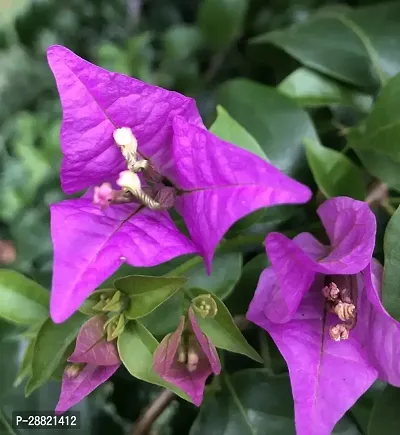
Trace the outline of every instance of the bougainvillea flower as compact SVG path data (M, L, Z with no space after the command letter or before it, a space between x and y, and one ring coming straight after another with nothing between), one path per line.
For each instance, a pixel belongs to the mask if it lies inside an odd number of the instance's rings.
M86 188L91 188L94 205L76 200L52 207L52 234L55 250L54 275L51 309L52 320L59 322L67 318L96 286L125 260L133 266L148 266L164 262L175 256L197 252L203 256L209 272L214 251L224 234L235 221L260 208L279 204L304 203L311 197L309 188L286 176L258 156L219 139L205 129L193 100L180 94L159 88L121 74L109 72L82 59L64 47L54 46L48 49L48 61L55 76L63 108L63 120L61 130L61 145L63 156L61 175L62 187L66 193L74 193ZM179 233L166 211L174 205L183 217L193 242ZM123 190L109 190L115 181ZM134 180L126 174L128 170L138 176ZM68 247L68 239L72 239L75 243Z
M202 403L206 379L213 373L218 376L221 370L221 366L217 352L213 344L201 331L192 308L189 308L189 322L185 323L185 317L182 317L180 324L175 332L166 336L161 342L154 353L153 361L153 367L156 373L165 380L175 385L186 392L196 406L198 406Z
M247 318L267 331L276 343L288 365L294 399L297 435L327 435L331 433L336 423L377 378L400 387L400 326L383 308L380 299L382 268L372 257L375 242L376 224L375 217L366 203L343 197L328 200L318 208L318 213L330 240L331 246L323 246L310 233L303 233L291 240L278 233L270 233L266 239L266 251L272 266L264 270L260 278L254 298L250 305Z
M63 377L60 397L56 409L56 413L61 413L66 411L80 401L99 386L110 378L120 365L120 361L116 346L114 342L105 340L105 335L104 326L107 320L107 316L97 316L88 320L82 327L78 335L74 352L67 360L73 364L67 365Z

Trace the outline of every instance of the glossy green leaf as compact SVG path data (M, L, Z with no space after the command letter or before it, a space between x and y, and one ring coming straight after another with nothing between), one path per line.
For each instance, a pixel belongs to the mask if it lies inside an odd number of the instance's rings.
M128 295L130 300L129 307L126 312L127 317L133 319L139 318L145 316L153 311L164 302L168 299L186 283L187 279L183 277L156 277L137 275L133 275L117 279L114 283L115 288Z
M362 173L359 167L345 155L335 150L326 147L313 140L306 140L305 145L307 159L315 180L321 192L328 198L338 196L348 196L360 200L364 200L366 193L366 188Z
M240 279L236 285L234 290L225 302L232 315L240 314L242 315L246 314L250 302L254 295L261 272L268 266L268 260L265 253L261 253L253 258L244 265Z
M398 140L400 133L399 99L400 97L400 73L394 77L384 86L374 107L364 124L361 134L357 136L357 140L353 144L359 151L370 150L374 152L380 153L398 163L400 163L400 148L398 145Z
M121 360L128 371L135 377L150 383L162 386L168 388L181 397L189 401L188 396L179 389L164 380L153 371L153 354L158 345L157 341L151 333L138 321L132 321L127 324L123 332L118 339L118 350Z
M190 435L216 434L221 435L254 435L258 434L279 435L295 435L293 412L293 403L288 376L269 376L265 370L244 370L235 373L231 376L224 372L223 376L223 389L204 403L196 420L191 428Z
M247 131L244 127L243 127L234 119L228 113L222 106L218 105L217 108L217 115L216 119L209 130L221 139L234 144L257 155L265 160L268 160L267 156L258 143Z
M400 71L400 55L397 47L400 42L400 35L397 18L400 12L400 5L395 2L356 9L339 10L328 9L320 11L308 20L287 29L277 30L257 37L252 41L260 43L270 43L279 47L308 67L335 78L356 85L364 87L371 87Z
M391 315L398 320L400 320L400 246L399 242L400 234L400 206L391 218L386 228L384 239L384 258L385 256L383 279L382 298L384 306Z
M353 106L363 111L368 111L372 105L372 98L370 95L352 90L333 80L310 69L302 67L296 70L282 81L278 86L278 90L289 97L295 100L301 105L311 107L316 107L337 104Z
M349 145L354 149L361 162L368 172L386 184L391 188L400 191L400 162L396 162L389 156L381 152L379 147L374 150L363 148L362 142L367 140L364 133L364 129L359 128L357 129L352 129L347 137Z
M200 328L210 339L216 347L244 355L258 362L263 362L262 358L259 355L248 343L236 325L228 309L220 299L214 295L212 296L217 305L218 310L216 315L213 319L208 317L204 319L197 314L196 315ZM194 289L194 288L187 291L191 298L206 294L212 294L202 289Z
M220 50L224 48L240 36L242 29L248 6L248 0L202 0L198 12L198 24L209 44L216 50Z
M368 428L368 435L398 435L400 426L400 415L399 411L400 403L400 389L387 384L385 389L378 398L373 408Z
M76 337L80 328L87 318L87 317L78 312L61 324L55 324L49 319L44 322L38 333L34 349L34 353L32 361L32 377L28 382L26 388L26 395L28 395L45 383L54 373L61 361L68 347Z
M194 287L202 288L216 295L222 299L226 298L233 290L241 275L242 269L242 255L237 252L230 252L226 253L217 253L214 258L213 263L213 267L211 275L208 275L202 262L184 273L188 278L187 282L184 286L185 289L196 288Z
M270 161L281 170L293 176L302 172L306 166L304 147L302 141L306 138L318 139L317 135L311 120L307 113L297 105L294 101L282 94L274 88L259 84L246 79L234 79L223 84L219 90L218 101L229 113L239 123L255 138Z
M164 303L148 315L142 318L141 321L145 327L151 331L151 333L158 337L163 337L167 334L175 330L178 326L183 309L183 292L177 292Z
M23 324L33 324L45 319L48 315L49 292L34 281L15 271L6 269L0 269L0 317L13 322Z

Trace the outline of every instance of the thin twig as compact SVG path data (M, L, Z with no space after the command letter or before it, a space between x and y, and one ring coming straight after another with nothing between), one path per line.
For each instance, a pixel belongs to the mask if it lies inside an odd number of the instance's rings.
M149 406L139 418L135 424L132 430L131 435L147 435L149 432L153 424L157 419L169 405L175 397L174 393L166 389L164 389Z
M381 204L387 200L389 191L388 186L384 183L378 181L371 185L368 191L367 198L366 196L365 200L368 204L372 206Z

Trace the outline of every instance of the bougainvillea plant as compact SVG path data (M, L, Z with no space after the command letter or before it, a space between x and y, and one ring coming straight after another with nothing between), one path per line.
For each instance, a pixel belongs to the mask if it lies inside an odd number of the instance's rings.
M225 433L321 435L338 434L377 435L377 416L400 386L400 319L398 283L400 212L395 211L399 157L396 110L400 83L364 42L368 56L359 55L373 73L360 95L333 80L339 79L354 86L353 72L332 64L322 66L302 52L295 57L313 70L303 67L291 74L274 90L244 79L235 79L221 86L215 118L201 117L195 99L95 65L60 45L49 46L46 57L58 91L62 115L59 143L62 155L60 181L66 199L50 204L50 228L53 250L51 292L16 271L1 269L0 276L1 317L30 327L24 332L27 343L16 384L28 377L25 389L27 396L54 377L60 382L60 394L53 410L58 416L86 402L124 374L162 392L150 405L150 415L157 415L174 400L198 414L189 434ZM344 145L323 146L312 121L327 114L316 109L329 106ZM294 49L278 32L267 38L291 54ZM340 123L348 104L358 114L350 127ZM348 25L360 36L357 26L347 16L340 23ZM329 92L315 97L316 90L329 85ZM310 115L301 106L311 106ZM233 374L237 366L246 369ZM294 34L297 45L303 40Z

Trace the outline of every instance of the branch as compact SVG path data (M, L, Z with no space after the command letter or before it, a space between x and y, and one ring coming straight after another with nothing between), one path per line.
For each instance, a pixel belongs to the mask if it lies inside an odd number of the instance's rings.
M148 407L144 412L139 418L135 424L131 433L131 435L147 435L149 432L153 424L156 420L163 412L169 405L175 397L174 393L166 389L164 389Z

